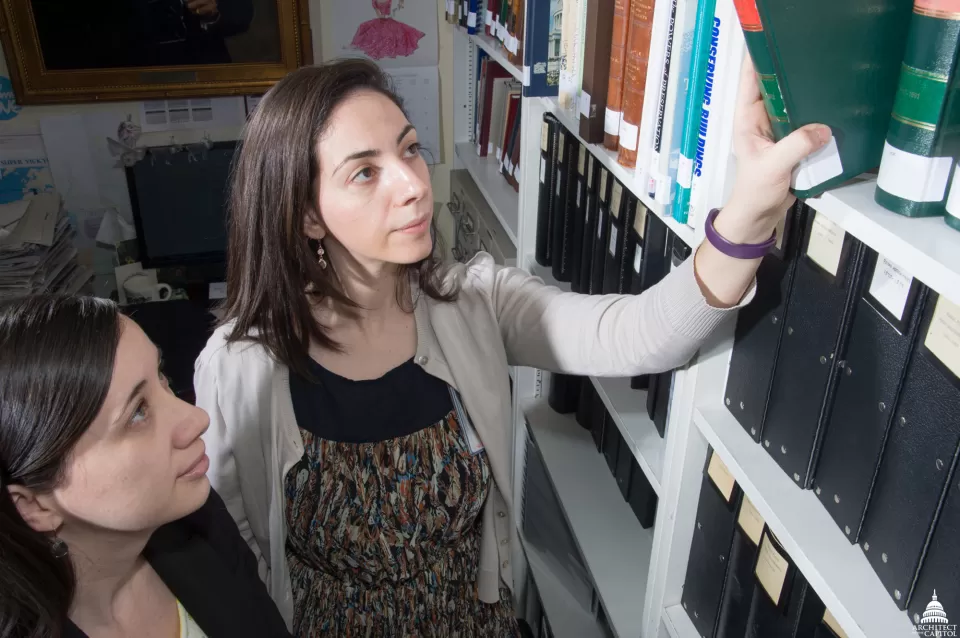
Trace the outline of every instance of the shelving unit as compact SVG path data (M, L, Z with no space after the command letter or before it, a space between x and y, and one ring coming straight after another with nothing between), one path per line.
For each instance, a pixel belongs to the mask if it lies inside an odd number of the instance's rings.
M629 379L590 379L660 500L653 530L640 528L591 438L572 416L555 414L546 403L550 373L523 367L513 368L515 457L513 477L523 476L525 429L527 424L545 462L566 519L574 535L611 626L618 638L699 638L680 602L696 518L697 503L708 447L715 449L803 574L850 638L882 638L912 634L912 623L888 595L859 546L851 544L812 492L799 489L767 452L744 432L723 403L735 322L731 319L717 330L690 365L675 372L666 436L661 438L645 412L645 392L629 388ZM540 126L544 113L551 113L575 136L578 131L577 115L561 109L556 98L523 98L520 193L513 192L496 172L476 157L472 130L477 48L483 49L520 80L523 70L508 63L495 40L456 29L455 63L468 72L456 77L454 98L457 162L468 170L517 245L518 266L567 292L570 285L555 282L550 271L534 262L540 158ZM875 176L867 175L806 203L936 291L960 304L960 236L939 219L908 219L889 212L874 203ZM526 561L514 554L515 582L523 582L529 567L542 594L546 615L559 636L592 636L590 628L575 624L560 592L541 582L551 578L547 562L527 547ZM587 145L591 154L689 246L696 247L704 234L661 214L663 207L649 198L635 171L618 165L614 153L597 144ZM523 487L513 485L515 503Z
M516 79L523 82L523 73L522 69L511 63L501 48L500 42L493 38L482 33L472 34L468 34L466 30L459 26L454 28L470 40L473 44L487 52L490 56Z

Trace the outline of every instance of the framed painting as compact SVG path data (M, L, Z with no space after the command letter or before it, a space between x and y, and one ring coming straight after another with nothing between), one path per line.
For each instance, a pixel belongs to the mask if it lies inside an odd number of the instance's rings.
M307 0L0 0L0 38L18 103L22 105L262 93L290 71L313 61Z

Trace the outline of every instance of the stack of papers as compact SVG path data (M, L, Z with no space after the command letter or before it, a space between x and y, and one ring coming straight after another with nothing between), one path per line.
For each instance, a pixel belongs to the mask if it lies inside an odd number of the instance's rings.
M75 231L65 216L61 214L60 197L55 193L46 193L0 206L0 299L30 294L49 293L76 294L93 275L93 271L76 263L77 251L74 242Z

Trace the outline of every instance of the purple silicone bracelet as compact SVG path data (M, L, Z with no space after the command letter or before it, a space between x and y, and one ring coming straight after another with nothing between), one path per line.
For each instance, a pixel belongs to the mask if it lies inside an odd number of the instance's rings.
M742 244L732 243L721 235L715 228L714 222L721 209L716 208L711 210L707 217L705 227L705 234L710 243L722 253L728 256L739 259L758 259L766 255L776 242L776 230L770 239L760 244Z

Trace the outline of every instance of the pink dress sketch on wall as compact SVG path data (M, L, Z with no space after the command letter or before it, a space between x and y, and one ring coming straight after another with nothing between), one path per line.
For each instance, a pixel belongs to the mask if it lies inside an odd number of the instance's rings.
M378 17L360 24L351 43L352 48L361 50L370 57L377 60L385 58L405 57L410 55L418 49L418 41L426 35L417 29L391 17L391 8L392 0L372 0L372 5ZM403 8L403 0L400 0L399 8Z

